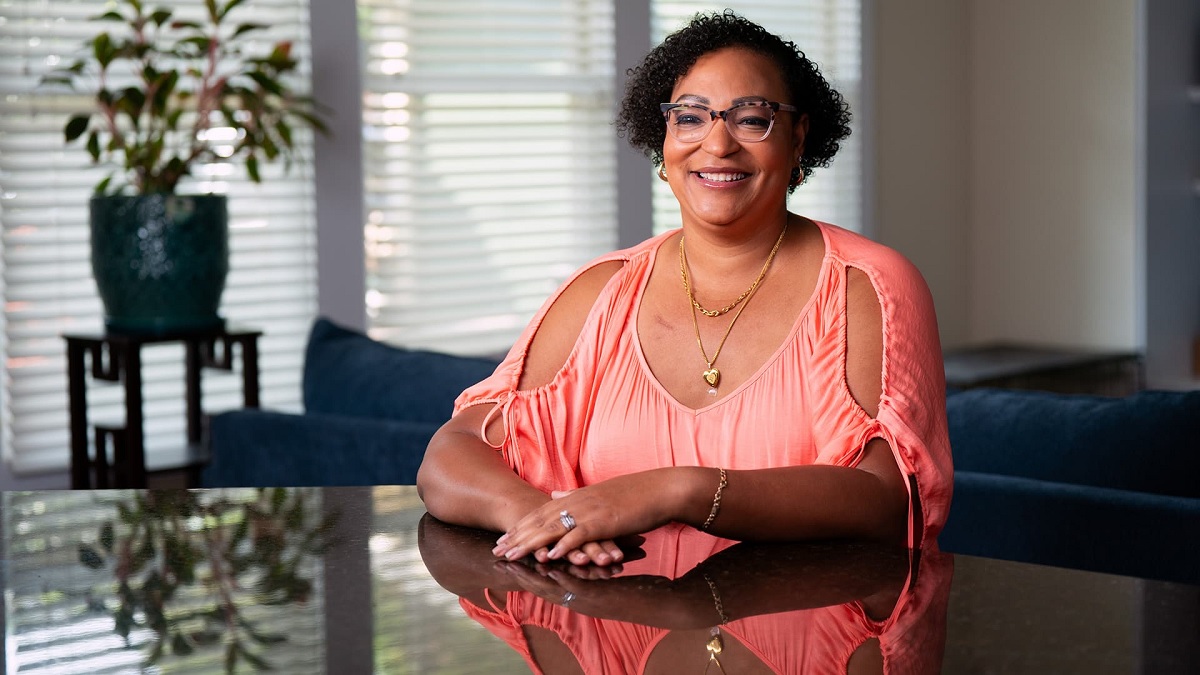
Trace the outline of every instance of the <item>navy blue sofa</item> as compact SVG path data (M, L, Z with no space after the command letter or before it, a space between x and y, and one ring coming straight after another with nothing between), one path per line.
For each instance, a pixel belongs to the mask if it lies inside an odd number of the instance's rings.
M938 541L946 551L1152 578L1200 583L1200 445L1200 392L1145 391L1121 398L996 389L978 389L952 393L946 400L955 471L954 494L947 524Z
M946 528L938 539L943 549L953 552L1166 579L1200 580L1200 557L1190 551L1200 539L1200 392L1142 392L1122 399L1001 389L974 389L949 393L946 401L955 468L954 496ZM245 409L214 416L210 426L212 461L203 474L204 486L354 485L412 484L430 436L450 415L454 398L465 388L491 374L498 361L394 348L320 318L314 325L307 348L303 384L304 415Z
M236 410L213 416L209 426L211 461L200 478L204 487L413 484L425 449L433 433L451 416L453 401L461 391L491 374L498 363L496 359L460 357L435 352L395 348L321 318L312 327L306 350L303 378L304 415L252 409Z

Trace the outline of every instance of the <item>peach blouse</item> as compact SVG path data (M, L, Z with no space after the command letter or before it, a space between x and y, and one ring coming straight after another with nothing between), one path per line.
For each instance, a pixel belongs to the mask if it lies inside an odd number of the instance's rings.
M902 255L866 238L833 225L819 223L826 249L815 291L795 319L790 336L747 382L699 410L683 406L657 382L645 360L636 330L640 301L661 245L672 233L665 233L633 247L602 256L577 272L545 303L492 376L464 391L455 403L455 414L471 405L497 403L484 426L497 414L503 417L504 436L497 448L516 473L541 491L581 487L619 475L661 467L704 466L743 470L817 464L855 467L868 440L885 438L920 505L920 531L909 531L909 546L934 538L944 524L951 495L952 469L946 422L944 373L932 299L921 274ZM602 289L563 367L548 384L531 390L517 390L528 346L552 303L567 285L590 266L616 259L624 263ZM882 313L883 339L882 394L877 416L872 419L852 398L846 380L846 286L848 267L864 271L876 289Z

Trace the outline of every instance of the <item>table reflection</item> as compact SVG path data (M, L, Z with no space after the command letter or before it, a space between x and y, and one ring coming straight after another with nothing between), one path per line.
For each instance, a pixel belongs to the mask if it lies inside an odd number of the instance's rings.
M518 652L535 672L560 673L889 673L940 673L946 630L946 609L953 566L951 557L932 549L913 555L906 549L866 543L750 544L721 539L683 526L667 526L640 538L634 557L616 570L496 560L491 554L494 535L447 525L427 515L418 527L421 556L437 583L459 596L463 611Z

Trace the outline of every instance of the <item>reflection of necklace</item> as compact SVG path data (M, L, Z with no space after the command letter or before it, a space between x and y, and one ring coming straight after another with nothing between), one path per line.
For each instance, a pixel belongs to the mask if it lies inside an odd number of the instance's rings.
M706 675L711 667L714 663L722 674L726 674L718 658L723 650L723 644L720 633L719 627L714 627L711 632L711 636L706 646L709 656L704 673Z
M696 301L687 270L687 261L684 246L685 237L681 235L679 246L680 258L680 271L685 291L691 303L692 321L698 345L707 368L702 374L703 379L709 386L708 394L715 397L720 379L720 372L714 365L734 325L768 270L786 234L787 226L786 221L783 229L757 277L747 291L731 304L719 310L712 311L706 310ZM710 360L702 343L696 315L697 310L709 316L718 316L730 310L744 300L748 301L736 311Z

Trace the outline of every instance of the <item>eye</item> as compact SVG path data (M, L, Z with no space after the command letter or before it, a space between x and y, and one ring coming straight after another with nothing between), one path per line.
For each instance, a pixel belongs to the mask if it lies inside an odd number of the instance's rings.
M695 109L689 108L676 108L671 111L671 122L677 126L687 128L692 127L703 126L707 121L708 116Z
M769 127L771 121L769 116L765 116L755 113L748 113L739 116L737 122L738 126L756 130L764 130Z

